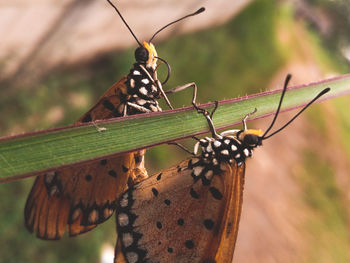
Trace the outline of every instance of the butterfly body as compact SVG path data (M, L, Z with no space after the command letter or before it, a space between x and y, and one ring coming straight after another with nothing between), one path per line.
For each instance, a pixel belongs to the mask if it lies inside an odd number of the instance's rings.
M46 174L37 176L36 180L27 199L24 213L26 226L30 232L35 232L38 237L44 239L60 239L67 228L70 236L78 235L92 229L109 218L113 213L116 207L116 201L122 192L130 186L148 177L144 164L144 149L136 152L113 157L99 161L92 161L85 165L74 164L66 168L62 168ZM162 87L162 83L157 79L157 60L164 62L168 67L168 75L163 84L169 79L170 67L168 63L157 55L156 49L151 42L157 34L167 27L184 19L202 13L206 8L200 8L195 12L174 21L164 26L154 34L150 40L141 44L117 8L111 1L106 1L114 8L135 39L139 46L135 51L136 62L128 74L106 91L94 106L77 121L77 124L141 113L162 111L157 100L163 97L170 108L172 107ZM97 127L97 128L97 133L105 130ZM176 90L182 90L191 85Z
M87 165L74 165L38 176L27 199L25 210L25 224L30 232L35 232L38 237L44 239L57 239L61 238L67 226L70 237L90 230L106 220L112 215L116 207L116 201L119 196L127 187L147 177L147 172L144 167L144 150L109 158L104 160L92 161ZM157 64L156 51L153 45L145 42L144 46L137 48L142 50L142 56L136 56L137 61L133 66L128 75L124 77L105 92L93 107L79 119L77 123L89 122L145 112L161 111L157 101L161 96L161 84L157 79L156 68Z
M191 158L182 162L178 166L170 168L150 177L128 189L121 197L118 202L117 223L118 239L115 252L115 263L158 263L165 262L232 263L234 251L237 236L242 204L246 159L252 156L252 151L265 140L278 133L286 127L294 120L308 107L325 93L329 92L329 87L323 90L297 113L293 118L280 128L269 134L274 125L281 108L282 102L291 76L287 75L275 116L265 133L261 130L247 129L246 121L249 116L255 113L257 109L245 116L243 120L243 130L229 130L217 135L212 119L213 114L217 108L218 102L211 113L197 106L194 96L192 103L197 112L203 114L208 123L212 136L198 140L194 148L194 155L200 146L202 153L199 157Z
M126 191L119 200L117 210L118 248L116 252L116 259L125 257L125 262L231 262L238 229L238 224L240 216L244 181L245 160L252 155L252 147L247 145L236 136L219 136L215 139L207 137L199 141L199 145L202 149L202 156L188 159L175 166L150 177ZM121 259L114 262L123 262Z

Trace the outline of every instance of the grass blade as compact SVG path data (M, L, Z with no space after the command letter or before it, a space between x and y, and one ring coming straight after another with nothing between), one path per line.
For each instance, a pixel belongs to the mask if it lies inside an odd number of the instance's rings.
M91 124L79 125L47 130L10 137L0 139L0 183L7 182L27 177L44 171L48 171L61 166L68 166L75 163L86 162L95 159L102 159L108 156L132 151L136 149L141 149L202 133L208 132L208 127L205 118L195 112L192 107L168 111L118 118L96 123L100 129ZM255 119L270 115L275 112L280 96L280 90L265 92L245 97L222 101L214 116L215 126L219 129L231 127L241 122L242 117L251 112L257 107L258 111L255 115ZM282 111L290 110L305 105L318 93L329 86L332 90L320 99L324 100L350 93L350 75L344 75L339 77L305 85L289 88L282 105ZM209 108L214 106L213 102L202 106Z

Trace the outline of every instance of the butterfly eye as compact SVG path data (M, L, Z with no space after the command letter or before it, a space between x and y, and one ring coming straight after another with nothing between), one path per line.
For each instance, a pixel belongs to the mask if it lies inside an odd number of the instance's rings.
M137 62L141 63L145 63L147 62L149 57L149 53L147 49L145 47L141 46L139 47L135 50L135 58Z
M253 146L261 145L261 141L257 135L252 134L248 134L244 136L243 141L246 145Z

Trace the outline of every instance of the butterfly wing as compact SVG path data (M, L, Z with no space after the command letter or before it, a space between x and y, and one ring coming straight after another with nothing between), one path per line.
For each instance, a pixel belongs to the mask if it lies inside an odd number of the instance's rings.
M124 76L104 93L99 99L96 104L77 121L77 123L91 122L91 121L107 119L111 118L116 117L122 116L123 110L123 97L127 96L127 88L126 83L128 77Z
M213 174L211 181L196 178L195 174L209 172L194 165L198 160L193 158L183 161L180 165L166 170L145 180L126 191L119 200L117 212L118 244L116 248L115 262L123 262L121 258L127 262L218 262L223 263L232 261L233 252L237 234L242 202L242 197L244 174L244 163L239 168L236 163L232 165L224 164L219 174Z
M138 151L138 152L126 154L99 161L93 161L84 165L74 165L45 174L38 176L27 199L25 210L25 223L30 232L35 232L38 237L44 239L60 239L64 233L68 225L68 231L70 236L78 235L92 229L109 218L114 212L117 198L125 190L127 183L131 184L135 181L140 181L147 176L143 159L144 151ZM120 81L115 84L103 94L94 107L81 117L77 123L87 122L121 116L124 107L122 99L126 92L125 76Z

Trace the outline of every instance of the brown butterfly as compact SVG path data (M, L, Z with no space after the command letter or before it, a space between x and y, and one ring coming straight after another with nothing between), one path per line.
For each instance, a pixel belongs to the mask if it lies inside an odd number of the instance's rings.
M241 213L246 159L252 156L252 151L258 146L262 145L262 141L274 135L283 129L311 104L330 89L325 89L319 94L283 127L267 136L277 118L290 76L288 75L274 119L266 131L247 129L246 120L250 114L243 119L244 130L229 130L217 135L212 120L212 116L215 110L210 114L193 103L198 112L204 115L209 125L212 135L199 140L195 146L195 154L200 146L202 151L201 155L182 161L179 165L162 171L135 185L124 193L118 201L117 214L117 224L118 238L115 257L115 262L124 263L159 262L157 263L173 262L192 263L199 262L214 263L228 263L232 262Z
M106 220L112 215L116 207L116 201L120 195L127 187L147 177L147 172L144 167L144 150L122 155L102 160L92 161L84 165L74 165L37 176L26 203L24 213L26 226L30 232L35 232L38 237L44 239L58 239L62 237L67 227L70 236L74 236L90 230ZM170 23L154 34L149 42L140 43L123 18L116 7L108 0L118 13L123 21L139 44L135 52L136 62L131 69L129 74L116 83L106 91L94 106L77 121L78 124L139 113L161 111L157 100L163 97L171 109L171 105L167 98L160 82L157 78L157 59L160 59L151 41L157 33L168 26L187 17L204 12L204 7L196 12ZM178 87L175 91L183 89Z

